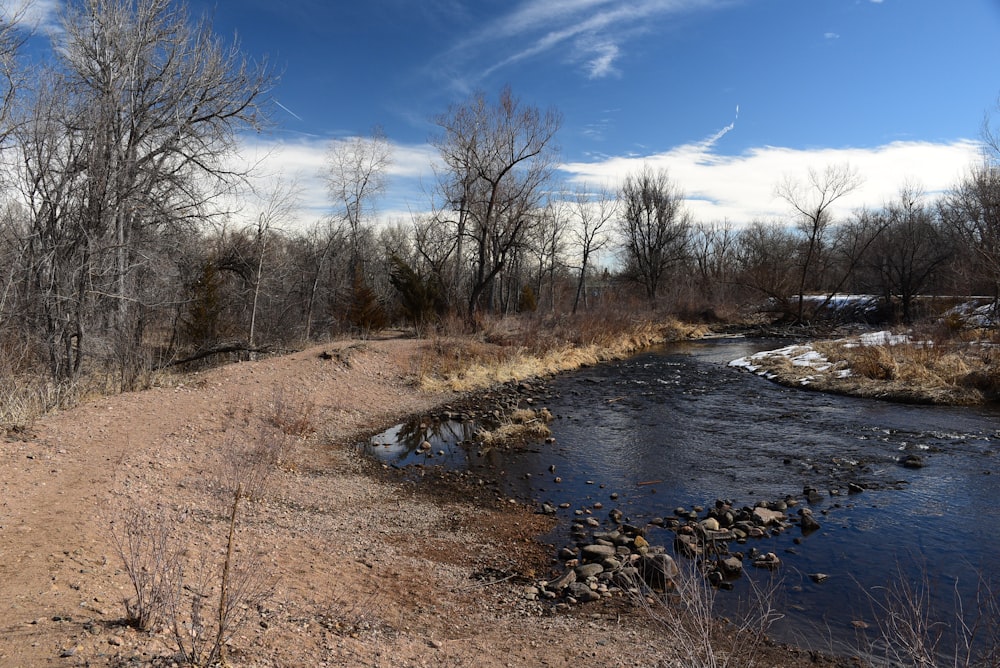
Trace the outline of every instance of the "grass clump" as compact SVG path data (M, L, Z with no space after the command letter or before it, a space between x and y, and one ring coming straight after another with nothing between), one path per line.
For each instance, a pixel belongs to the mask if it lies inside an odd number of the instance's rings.
M522 408L513 411L503 423L494 430L481 430L477 435L484 445L494 446L498 444L531 439L543 439L551 436L551 431L547 424L553 419L552 414L545 408L538 410Z

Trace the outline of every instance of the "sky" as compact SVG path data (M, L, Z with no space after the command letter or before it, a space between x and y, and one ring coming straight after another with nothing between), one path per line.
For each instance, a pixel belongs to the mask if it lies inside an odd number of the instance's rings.
M365 0L188 0L192 15L208 14L221 37L238 37L245 55L273 66L279 78L271 93L273 123L265 133L243 137L246 155L267 155L268 178L296 179L303 191L304 216L321 217L330 207L321 172L331 142L381 129L394 147L388 189L378 206L381 220L400 221L427 210L437 154L430 143L437 132L433 119L480 89L493 99L506 84L523 103L561 112L559 189L617 187L624 175L647 165L665 168L682 191L696 221L744 223L754 219L788 219L791 209L774 193L779 182L804 179L808 171L846 163L864 179L862 187L838 203L841 216L858 206L883 206L907 183L935 195L954 185L980 157L981 127L985 117L1000 127L1000 0ZM33 11L40 22L52 21L61 0L36 0Z

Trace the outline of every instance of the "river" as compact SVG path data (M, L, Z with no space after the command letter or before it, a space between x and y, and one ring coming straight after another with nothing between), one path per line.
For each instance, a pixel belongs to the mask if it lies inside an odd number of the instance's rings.
M1000 488L1000 410L917 406L850 398L780 386L729 366L728 361L783 344L765 341L728 339L664 346L618 362L604 364L552 378L536 405L546 405L556 418L550 425L555 443L485 451L459 444L471 435L469 424L445 423L433 433L401 426L373 438L367 450L397 466L418 462L457 468L494 467L503 471L507 495L538 503L569 504L549 542L570 545L569 526L578 509L606 521L608 510L619 508L633 525L673 514L675 507L710 506L717 499L729 499L738 506L802 495L805 485L821 491L824 500L810 504L822 528L805 537L796 529L746 545L781 556L777 605L784 616L771 630L772 637L817 650L842 652L854 649L860 621L874 626L873 598L880 600L888 582L928 583L931 603L946 624L953 624L955 596L959 596L968 614L974 614L981 576L990 577L1000 554L1000 534L993 525ZM745 584L718 597L725 610L747 593ZM673 534L653 526L649 542L670 545ZM899 460L907 454L919 454L926 466L916 469L903 467ZM433 460L415 450L424 438L431 439ZM849 494L847 483L858 483L865 491ZM808 576L818 573L830 576L819 584ZM750 577L766 578L765 571L749 572Z

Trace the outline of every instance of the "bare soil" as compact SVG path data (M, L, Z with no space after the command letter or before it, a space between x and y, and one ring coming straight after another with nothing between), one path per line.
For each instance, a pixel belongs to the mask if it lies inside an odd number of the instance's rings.
M287 355L179 376L143 392L91 399L72 409L41 418L27 433L9 434L0 451L0 666L172 665L177 647L165 626L142 632L127 625L122 601L130 596L129 581L109 539L108 527L123 504L138 503L163 513L193 555L209 566L221 562L227 523L217 484L227 447L252 435L256 422L293 418L311 427L272 477L266 496L248 506L237 526L236 549L274 588L266 604L253 608L226 653L230 666L673 666L670 640L621 600L590 603L561 614L524 596L524 585L551 572L553 549L536 541L549 522L529 508L498 497L491 487L448 477L418 485L359 457L353 446L359 436L462 398L452 394L421 391L413 374L424 363L424 341L395 339L360 343L340 342ZM815 665L807 652L769 646L760 666Z

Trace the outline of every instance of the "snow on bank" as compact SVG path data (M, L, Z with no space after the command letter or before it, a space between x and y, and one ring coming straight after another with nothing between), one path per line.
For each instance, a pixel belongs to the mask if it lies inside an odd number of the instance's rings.
M831 374L837 378L846 378L851 376L851 370L843 363L833 364L822 354L813 348L811 343L790 345L776 350L763 351L731 361L728 366L744 369L771 380L779 379L779 374L774 370L790 366L798 370L796 382L802 385L811 384L819 374ZM894 334L888 331L868 332L859 336L840 340L846 347L898 345L910 342L908 335Z

